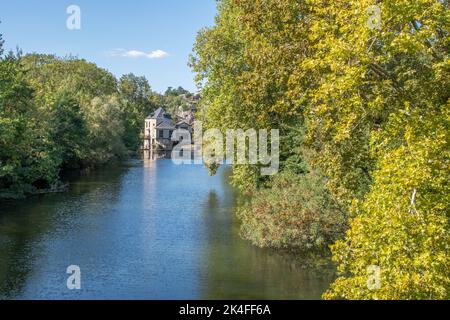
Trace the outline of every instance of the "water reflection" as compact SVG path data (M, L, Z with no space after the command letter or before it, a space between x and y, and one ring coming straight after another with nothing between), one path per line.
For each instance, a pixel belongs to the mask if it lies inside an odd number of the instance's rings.
M141 161L133 161L121 167L101 170L70 178L71 184L68 193L37 196L20 202L12 202L0 205L0 299L46 298L51 299L178 299L219 298L318 298L330 281L331 272L324 269L312 268L306 269L298 265L294 257L252 247L238 236L239 223L234 216L235 193L227 184L227 170L222 170L212 178L201 165L175 165L169 160L150 156ZM81 290L67 290L65 269L72 264L79 265L82 273Z
M201 298L211 299L319 299L334 277L334 268L328 263L319 266L315 265L307 265L295 255L256 248L239 238L239 224L235 216L229 214L234 211L235 196L229 186L224 186L223 196L219 197L216 192L210 192L204 206L204 215L208 228L208 248L207 253L204 257L204 275L208 278ZM224 172L225 177L228 172Z
M94 213L107 204L120 190L120 178L123 170L111 169L107 171L98 171L82 178L79 183L72 184L68 193L35 196L25 201L17 202L8 202L0 205L0 299L16 298L20 297L25 298L37 297L34 292L39 292L43 288L35 288L35 280L44 277L51 279L61 274L56 266L62 263L61 267L64 272L68 262L79 245L70 246L70 250L65 250L61 242L59 247L51 239L65 238L69 240L69 235L77 233L78 225L74 224L73 218L79 214L83 207ZM53 264L47 262L53 252L57 256ZM65 284L65 274L55 281L60 284ZM48 250L49 239L54 245L53 250ZM76 234L77 239L81 238L82 234ZM45 286L42 282L40 286Z

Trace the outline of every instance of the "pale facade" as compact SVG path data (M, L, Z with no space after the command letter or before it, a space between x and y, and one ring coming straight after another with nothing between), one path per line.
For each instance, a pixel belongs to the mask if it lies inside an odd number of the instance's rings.
M144 134L144 149L147 150L159 148L165 150L170 150L173 145L172 139L171 141L172 134L176 127L175 126L170 115L171 114L166 113L162 108L158 108L155 112L145 119Z
M175 123L172 119L171 115L165 112L163 108L159 108L145 119L144 130L144 140L143 149L146 150L160 149L165 150L171 150L178 141L172 141L172 135L174 130L179 129L187 130L191 135L191 140L192 142L194 115L192 111L183 112L182 109L176 117L177 122Z

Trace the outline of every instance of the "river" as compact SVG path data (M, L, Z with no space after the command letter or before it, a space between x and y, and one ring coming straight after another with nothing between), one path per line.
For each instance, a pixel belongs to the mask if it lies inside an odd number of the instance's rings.
M133 160L116 167L110 167L71 177L69 190L64 193L40 195L23 200L0 204L0 299L318 299L333 279L333 268L303 264L295 255L256 248L239 237L239 222L234 215L235 193L227 182L227 169L221 169L216 176L210 177L206 169L199 165L174 165L170 159L153 160ZM79 266L81 271L81 290L68 290L66 269L70 265Z

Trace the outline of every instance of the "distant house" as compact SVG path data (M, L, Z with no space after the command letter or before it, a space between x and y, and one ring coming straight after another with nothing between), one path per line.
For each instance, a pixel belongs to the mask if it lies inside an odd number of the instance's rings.
M179 129L183 129L189 131L191 135L191 139L192 141L193 129L193 124L195 119L192 110L188 111L183 111L181 107L176 117L176 123L170 114L165 112L164 108L159 108L145 119L144 138L144 149L149 150L159 148L165 150L171 150L176 142L172 141L172 135L174 130Z
M151 114L145 119L144 138L144 149L148 150L153 149L158 147L165 150L169 150L173 148L173 143L171 140L172 134L176 127L172 119L171 115L165 112L163 108L158 108L155 112Z
M193 130L193 126L195 119L194 115L194 111L192 108L188 111L184 111L182 106L180 106L177 115L177 120L176 125L177 129L182 129L186 130L190 132L192 139Z

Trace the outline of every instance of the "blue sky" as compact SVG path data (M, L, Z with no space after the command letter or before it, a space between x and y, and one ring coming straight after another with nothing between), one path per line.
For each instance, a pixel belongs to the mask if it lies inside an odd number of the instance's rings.
M191 91L195 90L193 74L187 65L188 57L192 50L197 31L202 28L213 24L216 7L215 0L131 0L127 1L109 0L74 0L70 1L60 0L0 0L0 32L3 36L6 49L14 49L18 46L25 52L52 53L62 56L71 54L95 63L99 66L108 70L118 77L123 74L130 73L146 76L154 90L162 92L169 86L176 87L180 85ZM70 30L65 26L69 15L65 10L71 5L77 5L81 10L81 30Z

